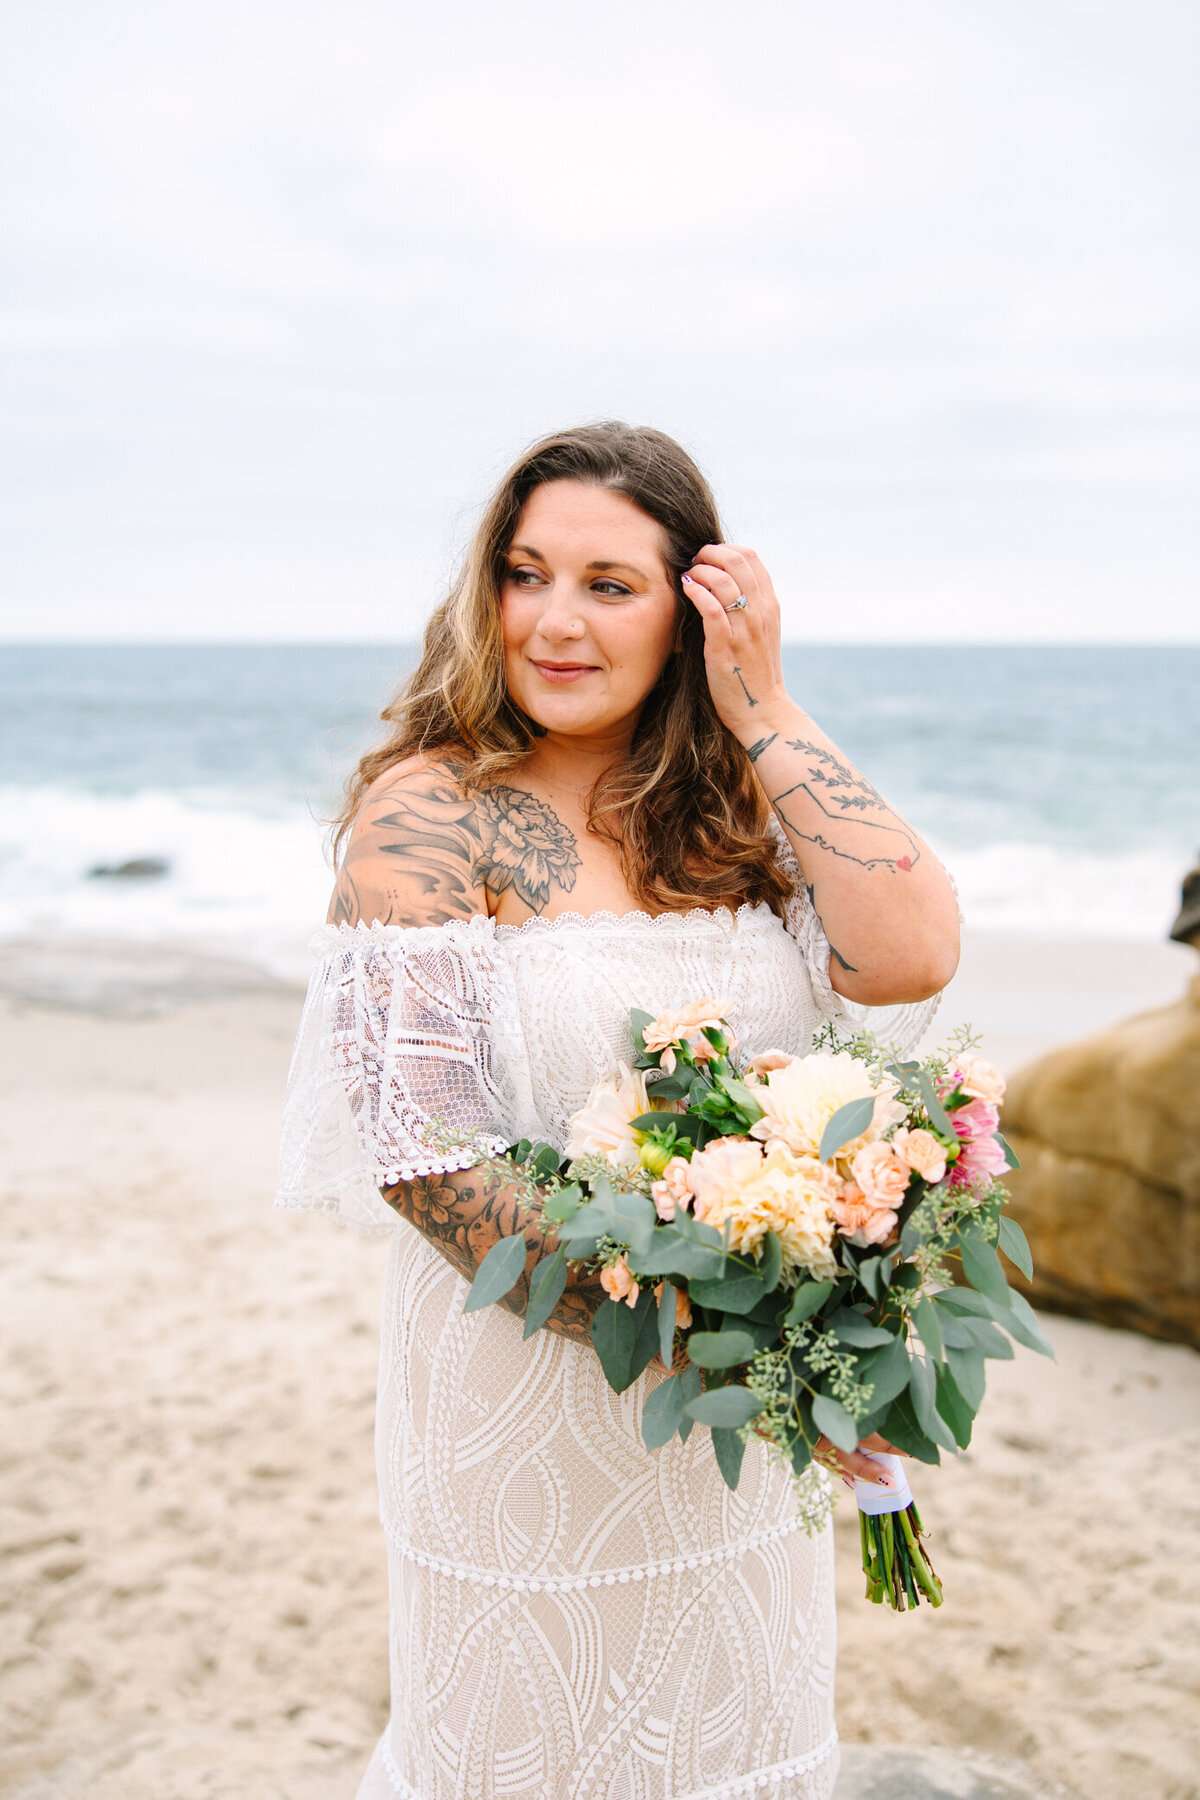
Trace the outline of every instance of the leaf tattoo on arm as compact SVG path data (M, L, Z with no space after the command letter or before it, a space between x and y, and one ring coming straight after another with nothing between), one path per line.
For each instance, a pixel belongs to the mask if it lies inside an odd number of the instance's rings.
M868 869L885 866L895 872L910 873L921 855L914 837L871 784L828 749L802 740L788 740L788 746L808 759L807 777L773 798L772 803L785 826L794 837ZM797 802L802 796L812 803L831 826L829 834L805 818Z
M500 1174L470 1169L423 1176L391 1184L379 1190L387 1203L421 1233L461 1275L470 1280L487 1253L502 1237L523 1235L532 1260L527 1262L525 1273L501 1304L520 1317L528 1307L530 1281L538 1263L558 1249L552 1235L548 1236L524 1220L516 1197ZM605 1297L597 1275L567 1285L545 1327L580 1343L590 1344L590 1321Z

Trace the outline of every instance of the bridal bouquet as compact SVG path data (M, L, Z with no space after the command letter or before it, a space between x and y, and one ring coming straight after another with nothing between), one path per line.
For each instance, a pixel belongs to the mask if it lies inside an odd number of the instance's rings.
M867 1034L841 1042L829 1026L804 1058L769 1052L742 1065L720 1002L707 999L659 1018L633 1011L634 1064L598 1086L574 1120L565 1152L523 1141L499 1159L538 1223L559 1241L533 1274L524 1335L543 1326L564 1290L570 1264L597 1272L607 1296L592 1320L592 1339L610 1387L623 1392L658 1355L669 1372L643 1405L643 1439L650 1450L706 1425L724 1480L736 1488L747 1440L756 1435L807 1479L821 1435L846 1452L874 1432L920 1462L966 1447L983 1397L985 1359L1013 1357L1012 1340L1052 1355L1028 1302L1008 1286L1000 1251L1028 1277L1033 1270L1024 1233L1004 1212L1003 1172L1016 1163L997 1128L1004 1080L963 1035L925 1062L896 1060ZM922 1524L902 1476L890 1487L857 1482L868 1599L900 1610L943 1597L922 1541ZM519 1236L499 1241L479 1266L466 1307L474 1311L505 1296L525 1271L526 1244ZM827 1482L811 1479L807 1515L815 1526L827 1511Z

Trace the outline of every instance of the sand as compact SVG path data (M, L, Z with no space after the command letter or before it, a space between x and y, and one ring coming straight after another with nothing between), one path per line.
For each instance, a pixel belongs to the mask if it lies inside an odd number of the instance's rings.
M63 982L11 982L0 1016L0 1191L8 1278L4 1313L0 1793L14 1800L318 1800L349 1800L387 1709L385 1558L376 1516L371 1438L382 1245L269 1207L280 1099L299 997L265 984L195 1002L204 982L192 972L176 1010L143 1019L72 1011ZM1098 1800L1180 1800L1200 1794L1200 1625L1192 1595L1200 1490L1200 1357L1185 1349L1070 1320L1049 1319L1057 1364L1026 1355L992 1369L991 1393L972 1450L952 1466L914 1475L948 1597L942 1612L894 1619L862 1601L851 1505L840 1508L839 1720L847 1740L972 1747L1014 1757ZM1169 946L1035 946L1021 940L973 939L945 1020L971 1015L1004 1061L1178 991L1192 962ZM115 977L88 1001L125 1013Z

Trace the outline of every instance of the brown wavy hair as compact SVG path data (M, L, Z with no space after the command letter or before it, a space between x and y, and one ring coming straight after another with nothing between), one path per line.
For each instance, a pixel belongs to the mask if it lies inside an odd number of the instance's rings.
M380 717L392 727L385 739L363 757L347 786L334 842L336 853L372 783L392 765L420 753L452 758L467 792L482 789L517 771L543 730L512 701L505 684L500 602L507 555L525 501L540 485L564 479L599 486L624 495L662 528L662 555L675 585L680 644L645 701L627 754L597 779L588 800L588 831L617 845L628 887L638 901L654 911L766 901L781 915L791 885L777 864L769 807L745 750L715 712L704 669L702 622L678 580L702 545L723 540L712 490L691 457L669 436L650 428L607 421L562 431L534 443L510 468L483 511L459 575L426 626L421 663Z

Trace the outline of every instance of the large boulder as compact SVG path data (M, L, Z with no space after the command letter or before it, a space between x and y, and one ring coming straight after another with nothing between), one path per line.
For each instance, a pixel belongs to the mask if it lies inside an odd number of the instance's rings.
M1029 1236L1037 1272L1028 1293L1034 1303L1200 1347L1200 976L1175 1005L1139 1015L1042 1057L1013 1075L1003 1111L1003 1129L1021 1161L1021 1172L1011 1177L1012 1211ZM1182 941L1197 942L1192 933L1178 933Z

